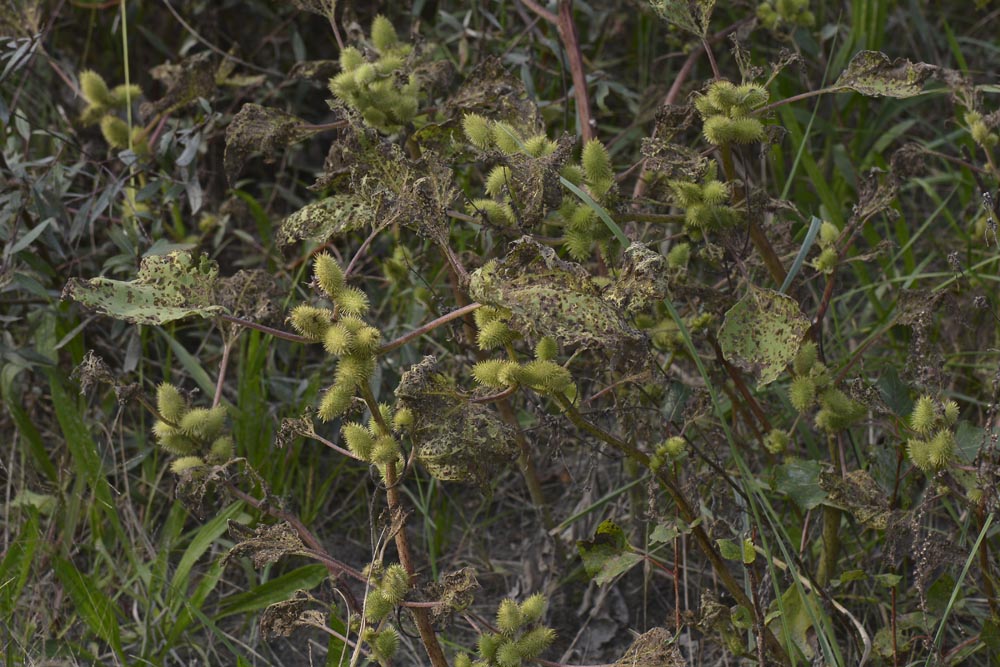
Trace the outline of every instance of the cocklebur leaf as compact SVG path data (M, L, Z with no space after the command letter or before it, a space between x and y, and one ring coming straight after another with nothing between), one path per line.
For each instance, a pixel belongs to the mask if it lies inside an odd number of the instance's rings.
M192 257L188 252L177 251L164 255L156 255L143 258L135 279L129 282L104 278L84 280L73 278L66 285L61 298L74 300L100 313L136 324L162 324L191 316L212 317L225 311L224 307L216 304L214 290L218 275L218 265L206 256Z
M224 161L226 176L229 183L234 184L249 157L254 153L263 153L266 162L273 162L279 153L286 149L290 144L295 143L313 134L319 130L308 128L302 119L280 110L249 103L244 105L234 117L227 128Z
M718 335L718 340L725 358L736 366L758 375L760 387L773 382L796 356L802 339L809 327L809 320L803 313L794 299L774 291L750 285L748 293L728 311Z
M642 556L634 552L629 545L622 529L612 521L606 520L599 525L593 539L577 541L577 547L587 573L599 586L608 583L633 567L643 560Z
M921 94L924 82L938 71L938 67L924 63L914 63L906 59L900 58L890 61L889 57L879 51L860 51L851 60L832 88L839 91L852 90L867 96L880 97L906 98Z

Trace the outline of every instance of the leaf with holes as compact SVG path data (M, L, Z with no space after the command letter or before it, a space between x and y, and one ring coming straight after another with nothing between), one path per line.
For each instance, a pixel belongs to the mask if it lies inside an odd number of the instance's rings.
M297 240L306 240L322 243L327 242L331 237L361 228L375 220L376 208L369 199L353 194L337 194L309 204L290 215L282 221L278 235L278 245L287 245Z
M267 162L274 162L277 155L291 144L299 141L313 134L319 130L308 128L302 120L283 111L251 103L244 105L234 117L227 128L224 158L225 173L229 183L233 184L252 153L257 152L263 153Z
M856 54L832 88L838 91L852 90L867 96L901 98L913 97L921 93L925 80L937 72L939 68L925 63L913 63L906 59L900 58L890 61L889 57L879 51L862 51Z
M725 319L718 335L718 339L725 359L736 366L758 375L760 387L774 381L794 358L810 324L794 299L774 291L751 285L749 292L726 313Z
M144 257L134 281L122 281L105 278L81 279L69 279L61 298L75 300L87 307L109 316L136 324L162 324L191 316L212 317L225 311L223 307L215 303L215 288L218 277L218 265L206 256L192 257L188 252L177 251L164 255Z

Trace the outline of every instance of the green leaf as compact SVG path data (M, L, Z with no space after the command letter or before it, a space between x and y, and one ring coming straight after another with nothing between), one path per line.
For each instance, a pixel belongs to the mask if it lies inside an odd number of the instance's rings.
M811 596L804 598L801 595L799 586L791 585L782 596L781 607L783 609L782 626L805 657L809 660L816 654L809 639L810 631L814 624L813 619L824 620L823 612L815 598Z
M718 336L723 355L730 363L759 376L759 387L774 382L794 358L802 340L809 327L809 320L802 312L794 299L774 291L757 287L751 284L748 293L727 312Z
M726 539L718 539L717 542L721 556L726 560L735 561L741 561L743 556L742 546L734 540Z
M275 603L289 599L298 590L310 590L326 580L329 574L327 568L321 564L310 564L299 568L259 585L248 591L226 597L221 604L221 612L215 617L216 621L224 617L236 614L256 611Z
M874 576L874 580L885 587L891 588L895 586L900 582L902 578L900 575L889 573L885 573L883 574L878 574Z
M137 324L161 324L191 316L211 317L223 311L222 307L214 303L214 289L218 276L218 265L205 255L195 259L187 252L173 252L168 254L143 258L135 280L122 281L105 278L94 278L86 281L74 278L67 283L63 295L103 314Z
M604 585L630 569L643 560L642 556L632 551L621 528L612 521L606 520L599 525L593 540L582 540L577 542L577 547L588 575L599 585Z
M772 488L787 495L803 510L808 511L820 505L827 498L827 493L819 486L819 477L821 470L821 462L810 460L794 460L776 467Z
M332 237L361 228L374 221L376 210L369 200L354 194L337 194L309 204L284 219L281 223L277 238L279 245L286 245L298 240L306 240L325 243Z
M122 651L119 626L113 603L92 579L79 571L72 562L61 557L55 557L52 562L54 570L65 591L73 602L74 608L93 633L106 642L121 656Z
M906 59L900 58L890 61L889 57L879 51L861 51L853 58L831 89L838 91L851 90L868 96L879 97L906 98L921 94L925 80L939 70L936 66L920 63L913 63Z
M491 262L476 271L471 278L470 295L479 302L507 309L511 312L510 326L518 332L536 337L551 336L567 346L578 346L622 353L637 353L646 349L645 339L641 333L630 326L623 314L615 304L604 297L585 269L579 265L559 259L552 248L545 247L527 236L513 243L507 256L498 262Z
M27 519L16 538L8 546L6 552L0 564L0 618L10 618L19 597L27 581L33 562L33 558L38 546L39 529L37 512L32 511L27 514Z
M648 539L651 544L659 544L671 542L682 533L675 525L657 524L650 534Z

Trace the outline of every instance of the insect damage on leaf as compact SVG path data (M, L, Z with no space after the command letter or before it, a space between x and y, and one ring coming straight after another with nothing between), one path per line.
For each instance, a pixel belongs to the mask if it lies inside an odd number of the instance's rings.
M251 154L258 152L263 153L266 162L273 162L278 154L292 144L314 134L316 130L306 128L303 120L280 110L250 103L244 105L234 117L227 128L224 161L226 176L230 185L235 182Z
M187 252L177 251L164 255L156 255L143 258L135 280L127 281L99 278L84 280L73 278L69 280L62 294L62 299L72 299L100 313L136 324L161 324L191 316L212 317L224 311L223 307L216 304L215 289L218 277L218 265L206 256L193 257Z
M938 67L924 63L913 63L906 59L900 58L890 61L889 57L879 51L860 51L852 60L833 86L834 90L852 90L867 96L880 97L907 98L921 93L924 82L938 71Z
M362 228L375 220L376 208L369 199L352 194L337 194L309 204L282 220L277 236L279 245L287 245L299 240L305 240L324 243L332 237Z

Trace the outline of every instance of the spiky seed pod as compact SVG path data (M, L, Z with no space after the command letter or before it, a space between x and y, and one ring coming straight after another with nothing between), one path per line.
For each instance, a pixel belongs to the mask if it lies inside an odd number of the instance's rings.
M672 436L662 443L664 452L672 459L680 458L685 452L687 447L687 443L683 436Z
M569 371L555 362L547 360L536 360L525 364L521 368L521 376L526 384L543 393L561 395L572 383L572 377Z
M381 52L393 49L398 43L398 37L395 29L391 22L384 16L380 14L375 16L372 22L370 31L371 41L376 50Z
M352 354L341 358L335 373L336 383L345 386L353 387L358 387L369 379L374 371L375 365L374 357L366 356L360 356Z
M339 264L332 256L327 253L321 253L316 256L314 260L314 277L319 288L329 297L334 300L344 287L345 283L345 276Z
M940 429L928 443L928 460L934 470L939 470L944 468L952 461L957 447L954 435L949 429Z
M717 180L709 180L702 185L702 201L707 204L714 206L722 204L728 200L729 196L729 191L726 184Z
M106 115L101 119L100 126L102 134L107 142L112 148L121 149L127 148L129 144L129 129L124 120L112 115Z
M487 221L492 224L499 227L510 227L516 224L516 216L512 207L508 204L502 204L491 199L474 199L466 207L467 212L471 215L479 214L484 215Z
M455 656L454 661L454 667L474 667L471 658L465 653L460 653Z
M516 334L503 322L499 320L495 320L480 328L477 335L477 341L478 345L481 350L490 350L502 347L513 340Z
M389 663L397 652L399 644L399 637L396 631L392 626L386 625L383 629L378 632L370 643L375 654L379 661L385 664Z
M690 244L686 243L680 243L673 246L667 254L667 263L670 268L675 269L686 269L690 258L691 248Z
M534 623L540 620L544 612L547 605L547 600L544 594L536 593L525 599L520 605L521 616L526 624Z
M368 125L377 129L386 128L388 124L388 117L384 112L377 108L373 107L369 107L363 111L362 116L364 120Z
M365 63L357 67L353 72L353 78L355 83L358 88L364 88L373 82L377 76L377 72L373 64L369 63Z
M350 451L361 460L371 462L372 458L372 450L374 446L374 439L368 429L362 425L355 422L350 422L342 426L341 431L341 436Z
M187 412L179 423L180 430L187 435L205 441L211 440L217 437L223 426L226 414L226 410L222 405L214 408L195 408Z
M176 474L179 474L185 471L190 470L204 466L205 464L204 460L197 456L184 456L174 459L170 464L170 471Z
M957 422L960 410L958 404L952 400L947 400L944 405L944 420L947 425L952 426Z
M757 84L747 83L736 87L736 93L737 101L730 110L730 116L746 115L751 111L765 105L769 98L769 94L766 89Z
M406 430L412 426L414 422L414 413L410 408L402 407L397 410L393 416L392 425L395 430L400 431Z
M389 602L381 590L377 588L374 588L369 591L365 601L365 616L370 622L376 623L387 617L392 610L394 605Z
M489 148L492 143L491 131L489 121L485 118L477 114L466 114L463 118L462 123L463 131L468 141L481 150L485 150Z
M489 195L493 197L499 197L505 192L511 180L511 169L505 165L498 165L491 170L486 182L486 190Z
M79 75L81 91L85 99L93 106L106 109L114 106L114 100L103 77L93 70L84 70Z
M910 425L916 432L926 435L934 428L938 418L937 409L933 400L930 396L924 395L919 398L914 405L910 418Z
M365 62L364 56L358 49L352 46L348 46L341 50L339 58L339 62L342 72L349 73Z
M817 427L831 433L848 427L864 413L864 407L852 400L840 390L835 388L829 388L818 397L821 409L817 414L815 421Z
M476 363L473 367L472 372L474 380L484 386L496 388L503 388L509 385L503 381L511 375L507 372L512 367L516 367L517 363L507 360L486 360Z
M508 155L517 154L521 149L521 141L518 132L508 123L501 121L496 121L491 128L491 133L492 141L500 151Z
M557 144L549 139L544 134L540 134L529 138L524 143L524 152L531 156L537 158L547 156L556 150Z
M187 411L189 407L186 400L179 390L172 384L164 382L159 385L157 389L157 409L161 417L175 425L179 423L183 416Z
M497 611L496 620L496 624L499 630L505 635L509 636L514 634L524 623L519 605L512 599L508 598L501 601Z
M234 444L232 438L228 436L221 436L211 443L208 458L209 462L216 464L220 464L230 460L233 456L234 450Z
M197 444L191 438L167 425L163 422L158 422L154 429L158 444L165 451L175 456L183 456L190 455L196 452L198 448ZM162 429L159 425L163 425Z
M361 331L363 329L368 326L363 319L354 315L345 315L338 320L338 323L342 324L350 333L356 337Z
M593 235L588 231L576 230L570 230L565 233L562 242L564 247L571 258L577 261L585 261L590 255L593 247L594 241Z
M110 92L109 100L114 108L123 108L127 106L130 101L135 102L138 98L142 96L142 91L139 86L132 84L129 85L121 84L112 89Z
M355 334L352 346L352 352L365 355L371 355L375 353L381 341L381 332L374 327L365 325Z
M703 134L706 140L714 145L745 144L760 142L764 139L764 126L758 119L751 117L736 118L732 119L721 115L708 117L703 123Z
M571 183L578 186L583 183L585 176L582 167L575 164L565 164L560 171L560 175Z
M400 449L398 443L392 435L382 435L375 439L371 455L372 462L381 465L386 465L399 459L400 453Z
M696 183L680 180L670 180L668 185L678 205L684 207L688 207L702 203L703 190L701 185Z
M289 318L291 325L300 335L314 341L319 341L323 339L334 315L329 309L300 304L294 308Z
M501 667L520 667L522 664L522 657L518 646L515 642L511 641L500 646L497 650L495 657L496 663Z
M388 600L395 606L404 600L410 588L410 577L403 566L397 563L389 566L383 575L380 587L387 600Z
M505 641L503 637L495 633L483 633L478 637L477 646L480 657L486 661L492 661L495 657L497 650Z
M790 441L788 433L780 429L772 429L766 437L764 444L766 449L772 454L779 455L785 452Z
M516 641L517 651L520 656L526 660L531 660L535 658L551 645L556 637L556 633L553 629L546 627L536 627L527 632Z
M701 95L696 97L694 104L701 117L704 118L725 113L725 110L716 105L710 95Z
M832 247L827 247L817 256L813 262L814 268L821 273L828 274L832 273L836 267L838 260L838 253L836 249Z
M818 348L815 342L811 341L804 341L800 347L793 362L793 368L796 375L808 375L816 362L818 357Z
M829 247L835 244L840 234L840 230L832 222L824 221L821 225L819 233L818 243L823 248Z
M815 401L816 391L816 384L812 377L806 376L798 376L793 379L789 389L789 399L795 409L800 412L804 412L810 409L813 405Z
M382 402L378 406L379 415L383 423L390 424L393 422L393 408L389 404ZM379 421L375 419L374 415L369 416L368 426L370 431L374 434L379 434L381 427Z
M574 231L591 232L597 219L596 211L587 206L581 205L575 208L567 220L567 229Z
M354 343L354 334L345 326L341 322L337 322L329 327L324 335L323 342L324 349L330 354L338 357L342 357L350 352Z
M377 62L373 63L377 73L382 76L386 76L397 70L401 69L406 62L402 56L394 54L385 54Z
M707 95L712 102L713 106L727 113L731 107L739 103L740 99L736 85L729 81L723 80L719 80L710 85Z
M610 157L606 148L598 139L591 139L585 143L581 155L581 162L587 182L591 183L612 181L615 177Z
M322 399L318 411L318 415L322 421L326 422L336 418L345 412L351 405L354 395L354 386L336 383L327 390Z
M346 287L337 294L334 300L341 312L353 315L359 315L367 311L369 307L369 301L367 295L359 289L351 287Z
M537 360L548 361L555 359L558 353L558 344L556 340L549 336L543 336L538 341L535 347L535 356Z

